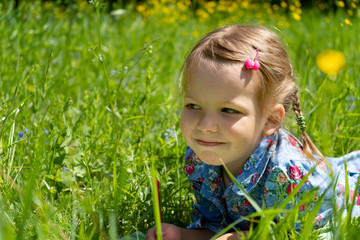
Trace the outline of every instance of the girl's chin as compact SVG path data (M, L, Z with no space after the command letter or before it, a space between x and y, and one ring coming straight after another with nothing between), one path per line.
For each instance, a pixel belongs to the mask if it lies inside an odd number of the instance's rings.
M209 165L218 166L222 165L221 157L216 154L207 152L203 152L200 154L198 154L198 156L202 162L203 162Z

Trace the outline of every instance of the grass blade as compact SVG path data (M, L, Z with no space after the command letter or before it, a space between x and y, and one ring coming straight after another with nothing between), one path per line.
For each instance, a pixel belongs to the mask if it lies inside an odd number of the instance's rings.
M161 220L160 207L160 201L157 189L157 184L155 171L154 160L152 163L151 173L152 189L152 195L154 214L155 224L156 228L157 238L158 240L162 240Z
M261 209L254 199L248 194L242 186L238 183L236 179L228 169L225 164L222 160L221 158L220 160L225 170L228 174L228 175L231 179L242 192L245 196L246 198L254 208L257 212L261 212Z

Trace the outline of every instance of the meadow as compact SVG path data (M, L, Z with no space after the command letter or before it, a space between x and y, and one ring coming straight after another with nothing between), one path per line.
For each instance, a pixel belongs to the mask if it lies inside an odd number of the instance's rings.
M116 239L136 231L144 232L154 224L151 185L151 169L154 164L156 178L160 179L161 212L163 221L185 227L191 220L191 204L194 199L190 185L183 172L184 151L186 144L179 129L181 102L179 87L181 65L190 49L202 35L219 26L229 24L263 24L276 32L285 44L293 64L309 134L325 156L339 156L360 148L360 69L357 55L360 51L360 10L358 1L337 2L337 10L329 9L324 5L314 8L305 8L297 1L280 2L272 5L266 2L242 1L197 2L197 7L189 1L149 1L137 5L129 4L123 11L111 12L101 2L95 1L76 1L66 7L52 2L24 1L16 9L12 1L0 4L0 165L0 239ZM317 238L321 232L311 229L312 216L309 212L307 224L299 233L294 230L295 210L286 215L278 226L270 224L272 218L268 217L253 232L253 237L260 239L296 239ZM329 224L335 239L351 239L359 234L360 221L348 218L344 221L338 213ZM321 70L320 54L328 49L335 50L347 59L344 65L334 55L326 55L332 71ZM294 116L290 114L284 126L300 137ZM273 217L279 214L279 209L265 213Z

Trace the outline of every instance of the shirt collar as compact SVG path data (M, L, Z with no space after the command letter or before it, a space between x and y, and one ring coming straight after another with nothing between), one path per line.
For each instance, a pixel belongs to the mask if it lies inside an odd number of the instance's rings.
M272 156L275 151L278 144L279 135L276 131L274 134L268 137L263 138L258 146L253 153L245 163L241 169L238 173L236 177L237 182L243 187L246 192L251 192L258 184L263 175L266 171L269 166L268 164ZM225 196L230 190L240 195L244 195L234 182L232 182L225 191Z

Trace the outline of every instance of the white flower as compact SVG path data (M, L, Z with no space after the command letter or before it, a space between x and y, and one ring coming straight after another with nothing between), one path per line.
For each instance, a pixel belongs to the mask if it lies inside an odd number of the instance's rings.
M118 9L111 12L112 17L113 16L120 16L126 14L126 10L124 9Z

